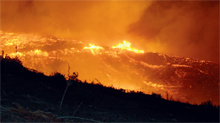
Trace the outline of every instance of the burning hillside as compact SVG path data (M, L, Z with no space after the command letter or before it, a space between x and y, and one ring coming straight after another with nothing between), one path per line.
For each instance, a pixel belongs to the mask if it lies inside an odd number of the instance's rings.
M115 44L115 46L109 47L96 44L85 44L79 41L55 37L46 37L30 34L12 33L2 32L1 30L1 49L4 50L4 53L11 57L18 57L22 62L24 66L44 73L48 75L56 71L68 76L68 66L70 66L70 73L75 72L79 72L79 79L92 81L95 80L102 83L104 85L131 90L142 91L147 94L154 92L162 95L163 98L167 98L167 93L169 98L173 98L174 100L187 101L193 104L211 100L215 105L219 105L219 64L214 62L189 58L174 56L152 52L146 52L132 47L132 44L127 41L123 41L123 43Z

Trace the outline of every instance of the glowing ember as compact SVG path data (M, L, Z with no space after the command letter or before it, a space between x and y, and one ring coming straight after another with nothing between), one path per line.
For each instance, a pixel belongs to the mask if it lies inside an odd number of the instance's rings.
M144 53L144 51L142 50L140 50L133 48L130 47L131 43L124 40L122 45L120 42L117 46L112 46L112 48L118 48L122 50L126 50L135 52L136 53Z

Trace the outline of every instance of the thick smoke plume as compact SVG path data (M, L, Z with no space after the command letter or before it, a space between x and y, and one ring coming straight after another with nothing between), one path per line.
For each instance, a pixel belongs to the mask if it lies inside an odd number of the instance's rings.
M61 37L74 39L82 41L86 43L96 43L109 46L115 45L123 40L127 40L131 42L133 46L144 50L177 55L187 57L197 58L206 60L219 61L219 1L198 1L194 2L188 1L181 1L175 2L163 1L62 1L28 1L1 1L1 31L31 33L43 35Z
M219 61L219 1L214 1L209 2L207 1L181 1L177 2L171 1L158 1L153 3L150 7L146 8L144 12L140 18L137 22L130 25L129 31L133 36L137 40L147 49L151 51L154 50L159 52L177 55L182 56L202 59L206 60Z

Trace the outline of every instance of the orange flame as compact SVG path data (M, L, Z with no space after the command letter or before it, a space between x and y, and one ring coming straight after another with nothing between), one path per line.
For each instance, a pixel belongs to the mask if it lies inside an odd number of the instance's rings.
M103 47L97 46L96 46L93 44L89 44L90 47L85 47L82 49L90 49L93 55L94 54L95 55L96 54L100 54L99 50L103 50Z
M142 50L140 50L133 48L130 47L131 43L124 40L122 45L120 42L117 46L112 46L112 48L118 48L122 50L126 50L135 52L136 53L144 53L144 51Z
M16 52L18 53L12 53L8 55L11 56L13 58L15 58L17 56L24 56L24 54L20 52Z
M28 54L33 55L37 54L35 55L48 56L48 53L47 52L43 52L40 50L37 49L33 51L31 49L31 52L26 53Z
M33 51L32 50L28 52L26 52L20 53L22 52L12 53L8 55L11 56L13 58L17 56L24 56L28 54L28 55L35 56L33 55L41 56L45 56L46 57L50 55L45 51L46 52L44 52L40 50L37 49Z

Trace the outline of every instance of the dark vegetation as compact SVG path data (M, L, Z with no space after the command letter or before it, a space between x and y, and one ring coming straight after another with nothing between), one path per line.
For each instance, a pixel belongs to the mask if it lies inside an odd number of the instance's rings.
M104 122L104 121L111 122L121 122L125 121L136 122L173 122L189 121L192 122L219 122L219 107L213 106L211 101L204 102L200 105L195 105L169 100L162 99L161 95L153 93L149 95L139 92L130 91L129 93L125 93L125 89L115 89L112 87L104 87L99 81L90 83L78 79L78 74L73 73L73 80L71 80L71 84L68 88L66 93L64 93L67 86L68 82L64 75L56 72L51 74L50 76L46 76L42 73L28 68L23 67L21 62L18 58L12 59L9 57L1 58L1 122L41 122L39 121L54 122L71 121L78 122L97 121ZM61 110L58 109L63 95L64 97Z

